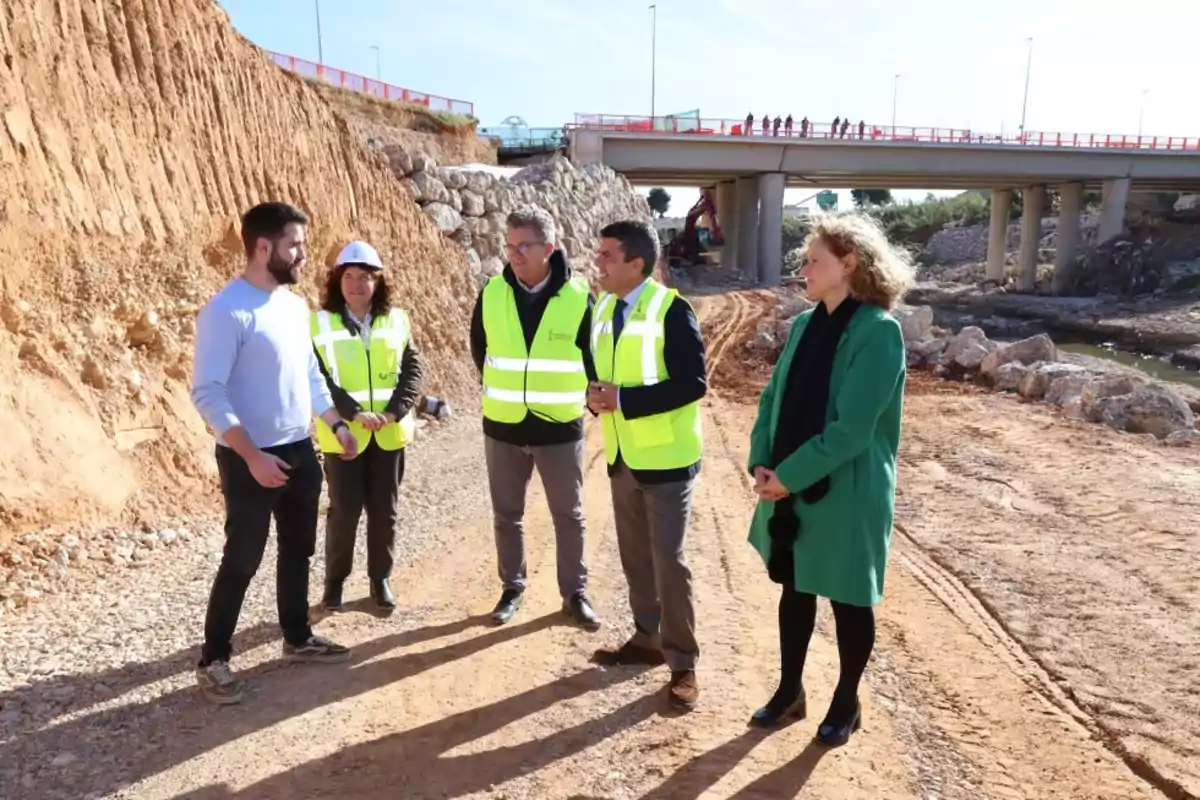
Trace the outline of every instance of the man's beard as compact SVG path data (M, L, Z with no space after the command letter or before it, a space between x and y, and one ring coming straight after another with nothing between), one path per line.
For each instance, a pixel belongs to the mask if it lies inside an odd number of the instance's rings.
M273 250L267 266L268 271L279 285L293 285L298 283L300 261L289 261L279 256L277 252Z

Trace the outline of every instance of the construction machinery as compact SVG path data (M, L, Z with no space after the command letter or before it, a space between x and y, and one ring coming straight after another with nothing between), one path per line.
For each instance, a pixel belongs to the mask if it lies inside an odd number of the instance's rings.
M664 253L670 267L694 266L707 260L705 255L709 247L718 247L724 244L723 235L716 209L715 190L711 187L702 188L700 197L694 206L688 212L682 232L676 233L674 229L668 229L669 240L664 246ZM698 225L705 216L707 225Z

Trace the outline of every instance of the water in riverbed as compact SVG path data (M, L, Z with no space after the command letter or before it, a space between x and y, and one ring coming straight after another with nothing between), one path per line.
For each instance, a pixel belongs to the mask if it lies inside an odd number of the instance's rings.
M1056 346L1059 350L1106 360L1136 369L1156 380L1184 383L1200 389L1200 371L1173 365L1162 357L1153 355L1141 354L1104 345L1056 341Z

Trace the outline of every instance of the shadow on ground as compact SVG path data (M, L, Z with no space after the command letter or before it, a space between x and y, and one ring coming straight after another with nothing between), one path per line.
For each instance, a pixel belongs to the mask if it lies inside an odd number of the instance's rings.
M341 665L291 665L277 659L241 673L247 680L246 697L241 705L221 708L206 704L191 685L144 702L93 711L57 724L52 721L71 711L106 703L138 687L192 670L196 652L193 647L148 664L134 664L102 672L53 678L49 681L0 695L0 709L57 691L74 694L68 710L33 715L32 723L0 746L0 798L107 795L238 739L314 709L342 701L472 655L493 646L561 624L561 615L550 614L521 623L487 630L464 640L426 651L379 658L394 650L462 633L484 624L485 616L398 632L354 646L351 660ZM235 640L239 652L278 638L276 625L261 625L241 632ZM518 697L500 711L515 714L525 707ZM570 695L570 686L549 690L549 698ZM70 764L52 763L64 754L69 754ZM586 687L600 678L576 678ZM20 784L26 774L33 780L32 786ZM396 756L407 764L409 756Z
M600 717L583 719L577 724L537 739L478 753L448 756L448 752L561 702L632 679L645 670L606 670L591 668L494 703L462 712L414 729L349 747L236 791L222 785L212 785L181 796L175 800L240 800L278 798L292 799L342 796L358 798L452 798L482 791L574 755L654 715L663 704L662 692L649 693Z

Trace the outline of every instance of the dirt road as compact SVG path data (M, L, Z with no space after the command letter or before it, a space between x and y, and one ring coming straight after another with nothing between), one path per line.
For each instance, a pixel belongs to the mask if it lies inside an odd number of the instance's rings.
M666 711L663 670L599 669L587 662L596 645L619 642L630 630L598 427L588 433L586 503L593 596L607 626L594 635L567 625L558 612L549 517L536 480L526 515L531 586L524 609L509 627L491 628L482 619L497 597L491 526L479 457L478 418L463 414L434 444L415 450L412 484L406 487L406 530L429 540L394 577L401 608L388 620L355 609L323 621L319 629L356 646L353 661L340 667L284 667L278 659L269 569L257 578L234 665L250 671L251 687L243 706L213 709L195 697L189 668L220 535L212 529L192 543L207 559L182 576L165 553L148 568L119 571L85 598L51 597L0 637L9 676L36 672L25 660L53 650L64 663L90 659L86 671L58 666L0 694L0 716L16 707L0 745L0 797L364 798L656 799L835 797L894 798L1131 798L1188 797L1197 792L1196 666L1197 459L1102 430L1070 425L1013 402L914 379L908 410L898 533L875 653L864 689L864 728L845 748L826 752L809 741L836 682L837 658L825 605L806 676L812 717L771 734L749 730L745 719L774 690L777 665L774 586L744 539L753 504L744 462L755 411L742 343L765 308L762 294L704 296L696 301L711 349L714 392L705 402L706 454L689 541L698 599L702 703L683 717ZM174 629L140 647L144 630ZM363 595L361 555L355 590Z

